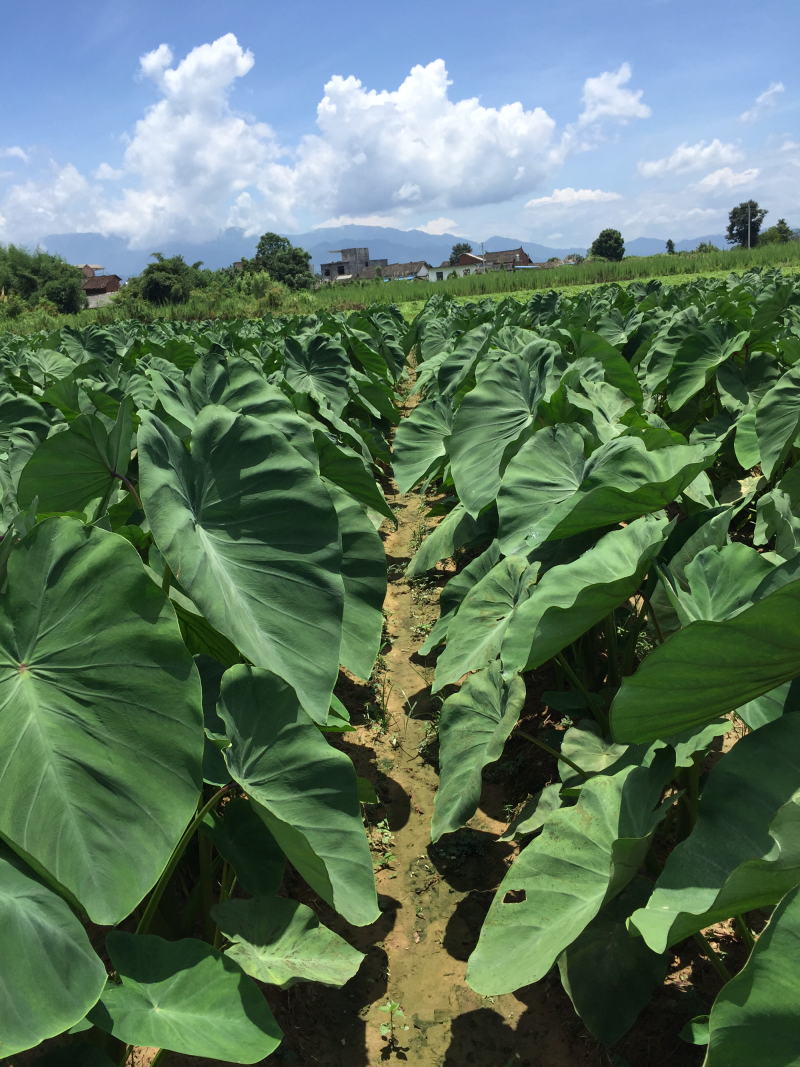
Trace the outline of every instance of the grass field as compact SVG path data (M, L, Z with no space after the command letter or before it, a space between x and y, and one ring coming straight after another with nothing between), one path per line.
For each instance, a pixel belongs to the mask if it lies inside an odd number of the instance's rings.
M257 318L267 313L312 314L317 310L351 310L379 303L398 304L406 318L412 318L432 294L445 292L462 302L490 297L499 301L509 295L524 301L537 291L555 289L569 293L597 285L655 278L667 284L684 283L699 277L723 277L731 272L740 273L754 267L800 270L800 241L704 254L629 257L619 262L587 263L572 267L492 273L430 284L426 282L358 282L324 287L312 292L287 293L279 304L274 297L260 300L239 295L219 295L203 290L195 291L187 304L138 307L132 316L131 307L110 305L72 315L54 316L45 311L32 311L14 319L0 320L0 330L23 335L66 326L108 325L121 318L136 317L143 321Z

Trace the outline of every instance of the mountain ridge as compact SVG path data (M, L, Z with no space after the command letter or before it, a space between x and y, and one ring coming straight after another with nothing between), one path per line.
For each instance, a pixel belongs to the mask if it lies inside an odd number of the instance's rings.
M400 262L424 260L435 266L448 259L452 245L467 240L476 252L480 250L480 242L452 234L432 235L420 230L406 231L394 228L350 224L339 227L322 228L305 233L284 235L311 254L313 267L318 270L319 264L330 260L332 248L369 247L371 258ZM89 262L102 263L108 273L115 273L124 279L140 273L151 260L151 255L143 249L130 249L125 238L90 232L45 235L39 242L47 251L61 255L69 262L78 264ZM200 243L171 239L161 242L158 250L166 256L181 254L190 263L200 260L209 268L216 269L254 254L258 237L245 237L240 229L229 228L212 240ZM576 252L586 255L584 246L553 247L495 234L483 243L486 251L498 251L522 246L534 262L544 262L552 256L563 257ZM665 241L656 238L641 237L626 241L626 254L645 256L665 251ZM675 241L676 251L692 250L700 241L710 241L721 248L726 247L724 235L709 235Z

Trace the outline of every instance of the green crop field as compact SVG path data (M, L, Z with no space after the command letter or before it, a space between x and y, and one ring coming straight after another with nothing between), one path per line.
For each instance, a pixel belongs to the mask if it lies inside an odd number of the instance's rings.
M446 283L411 316L401 283L304 295L293 314L259 314L177 320L178 306L151 323L86 312L72 319L15 319L0 337L0 1031L0 1055L15 1066L168 1064L173 1053L207 1063L375 1063L394 1058L434 1063L435 1032L456 1010L412 1014L414 949L483 1021L513 993L543 1007L573 1063L642 1063L657 998L681 994L659 1033L682 1065L782 1067L797 1060L800 1002L800 324L796 244L707 257L661 257L555 271L575 284L556 288L547 271ZM422 515L407 556L394 552L402 508ZM540 1037L518 1031L511 1062L533 1062ZM371 1046L360 1027L372 1004L380 1012ZM485 882L466 882L470 855ZM423 770L439 780L423 793Z

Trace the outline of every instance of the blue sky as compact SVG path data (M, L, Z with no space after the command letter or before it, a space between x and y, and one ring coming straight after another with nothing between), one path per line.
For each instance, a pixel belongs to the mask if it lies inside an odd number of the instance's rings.
M685 237L723 232L729 207L752 196L769 209L768 224L782 217L800 226L800 96L796 61L800 8L784 1L709 0L530 0L320 3L315 0L191 0L42 1L35 6L0 0L3 35L0 136L0 241L34 242L42 234L93 230L123 236L136 248L173 237L203 241L232 225L254 235L269 229L298 233L326 223L356 221L482 237L497 233L558 245L587 244L603 225L618 226L625 236Z

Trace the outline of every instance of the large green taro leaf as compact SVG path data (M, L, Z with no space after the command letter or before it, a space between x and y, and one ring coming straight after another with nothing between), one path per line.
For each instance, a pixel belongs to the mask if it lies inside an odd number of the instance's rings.
M347 446L333 443L328 435L319 430L315 430L313 435L314 445L318 452L318 466L320 475L341 488L362 504L369 507L388 518L396 522L394 514L379 489L374 477L358 454Z
M776 903L792 886L800 883L800 716L790 713L743 737L712 770L700 800L695 828L670 854L647 907L636 912L632 920L652 949L660 952L695 932L733 915Z
M361 506L351 495L328 481L327 487L336 510L342 542L342 576L345 596L342 623L342 638L339 656L340 663L358 678L369 679L380 647L383 622L382 610L387 587L386 554L382 540Z
M618 350L603 337L589 331L582 331L577 336L575 349L578 356L597 359L603 367L605 380L629 397L637 406L642 404L643 399L641 386L631 366Z
M469 590L448 629L447 644L437 663L433 692L448 684L456 682L469 671L481 670L498 657L507 630L521 606L528 599L535 584L540 565L536 563L529 567L526 557L508 556L498 563Z
M290 862L324 899L355 925L367 925L379 917L370 851L361 819L355 771L349 757L331 747L302 708L292 688L271 672L242 665L231 668L223 677L218 708L232 746L223 751L231 775L251 797L258 812Z
M15 430L28 430L41 439L46 438L51 425L43 406L33 399L24 395L13 393L3 388L0 392L0 440L4 440Z
M498 496L501 547L505 554L530 551L544 540L573 536L589 530L631 519L668 506L711 460L702 447L677 445L649 451L642 440L632 437L616 438L594 452L588 461L584 460L582 437L570 425L559 425L538 432L523 445L506 470Z
M469 544L488 541L497 530L497 509L491 508L475 519L468 514L463 504L459 502L426 538L406 569L406 577L416 577L433 568L439 560L451 556L454 550Z
M206 406L216 404L223 406L236 413L269 419L286 404L291 412L291 403L275 386L267 383L262 373L246 360L234 357L223 362L213 357L205 357L194 364L190 375L183 381L176 381L151 369L148 373L157 396L166 412L190 430L198 414Z
M525 683L516 675L508 684L502 677L499 660L487 668L469 677L459 691L448 698L443 705L439 722L440 756L440 787L436 794L431 836L434 843L444 834L459 829L475 814L480 799L483 768L500 757L507 739L517 722L525 699Z
M732 617L750 604L752 595L763 580L774 570L774 566L754 549L738 541L722 546L710 545L700 551L685 567L685 578L691 591L685 592L679 588L667 587L683 626L698 620L722 620Z
M552 364L553 354L548 348L543 358L530 364L520 356L506 356L494 363L471 392L465 397L456 414L449 446L453 476L459 496L469 514L475 517L494 500L500 487L501 465L506 448L516 442L532 425L540 402L544 394L548 365Z
M20 542L9 560L8 587L0 612L0 833L79 899L94 922L113 925L127 915L155 883L193 813L200 793L203 735L200 686L196 668L181 639L173 611L160 589L149 579L135 549L122 538L63 516L42 522Z
M474 559L461 571L449 579L441 593L439 602L440 616L432 630L419 650L419 655L426 655L444 641L451 622L468 592L484 577L488 574L499 560L501 550L496 539L486 550Z
M20 474L18 496L20 506L27 509L38 496L38 512L56 512L81 511L93 499L107 497L117 477L126 475L130 457L133 403L128 397L120 407L116 423L109 434L97 416L83 414L78 416L65 431L55 434L40 444Z
M676 354L667 383L667 399L671 409L675 412L702 388L720 364L743 348L749 336L749 332L741 332L732 337L730 325L720 319L706 324L683 340Z
M407 418L402 419L397 429L393 444L393 469L399 492L406 493L419 481L427 475L438 461L447 454L447 444L452 430L453 414L450 403L446 400L436 398L419 403Z
M350 361L344 348L333 338L325 334L307 332L295 337L285 337L284 374L289 385L297 391L307 393L316 399L321 397L328 401L336 417L340 416L348 400L348 388Z
M248 893L264 896L276 895L280 888L285 869L285 856L262 819L258 815L250 801L241 797L234 797L225 804L222 813L213 810L205 818L200 830L211 839L219 852L235 871L239 885Z
M238 1063L255 1063L272 1053L283 1036L261 992L234 960L199 939L168 941L152 935L136 935L116 930L107 935L106 947L121 984L108 984L98 1004L89 1013L90 1021L127 1044L163 1048L187 1055Z
M800 429L800 364L789 369L764 396L756 411L755 420L755 429L763 474L770 479L785 459Z
M646 658L633 676L625 679L611 707L611 725L617 741L640 743L668 736L707 722L743 705L800 674L800 582L790 582L727 621L696 621L676 632Z
M517 608L505 632L501 654L505 671L520 671L540 666L602 619L637 591L668 531L667 518L663 514L645 516L622 529L606 534L596 545L573 562L553 567L546 572L527 600Z
M340 544L335 509L320 478L276 430L262 420L234 414L223 407L211 406L200 412L193 429L191 453L161 421L147 412L139 433L140 486L143 503L157 545L183 587L214 628L229 638L248 659L283 676L296 690L308 713L324 723L338 671L343 599Z
M786 895L775 910L767 927L759 938L746 965L718 994L709 1018L709 1045L705 1064L710 1067L796 1067L800 1062L800 921L800 886Z
M64 900L51 891L10 849L0 843L0 995L3 1007L0 1029L0 1056L5 1057L36 1046L41 1041L62 1032L82 1019L99 997L106 980L105 968L93 949L85 931Z
M253 899L231 899L212 908L212 915L232 944L226 951L253 979L287 988L299 982L312 981L335 987L343 986L358 970L365 956L333 931L322 925L312 909L296 901L278 897Z
M576 806L556 809L548 818L541 833L516 859L499 887L481 931L479 943L469 961L466 981L475 991L489 996L509 992L544 978L563 950L573 943L607 901L617 895L637 873L647 851L651 834L664 813L655 809L668 773L667 758L657 756L650 768L627 767L613 776L598 775L584 784ZM523 894L523 900L513 900L514 894Z
M621 895L607 902L578 937L558 959L562 983L582 1020L595 1037L604 1044L611 1045L628 1031L654 992L664 982L670 960L666 953L656 954L640 938L631 936L625 923L635 908L645 905L652 888L646 879L640 876L632 881Z

